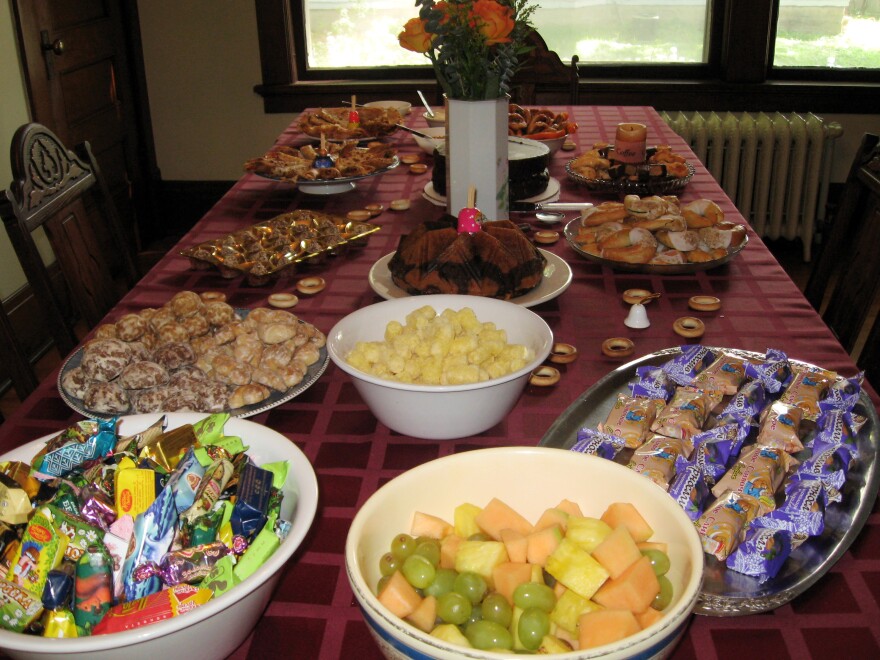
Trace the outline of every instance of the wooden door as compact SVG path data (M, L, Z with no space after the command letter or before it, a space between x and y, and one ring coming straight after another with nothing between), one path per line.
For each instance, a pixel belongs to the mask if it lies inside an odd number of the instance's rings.
M137 25L136 4L117 0L15 0L14 6L22 53L23 64L33 119L54 131L68 147L88 139L111 191L121 218L139 249L143 241L154 238L149 188L149 173L155 170L148 111L145 99L142 70ZM132 59L138 75L132 76Z

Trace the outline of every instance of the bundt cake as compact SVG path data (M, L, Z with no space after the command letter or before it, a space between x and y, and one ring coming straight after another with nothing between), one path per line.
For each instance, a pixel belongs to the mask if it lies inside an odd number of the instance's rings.
M515 224L507 220L483 222L481 231L470 233L458 233L456 217L446 215L439 219L424 222L411 233L402 237L397 250L389 262L389 268L394 284L413 295L442 293L476 295L507 300L524 294L541 284L546 259Z

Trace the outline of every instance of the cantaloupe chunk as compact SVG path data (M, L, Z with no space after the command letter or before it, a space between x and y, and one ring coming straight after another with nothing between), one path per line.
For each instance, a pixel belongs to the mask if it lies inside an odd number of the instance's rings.
M527 541L527 561L532 564L542 567L546 565L547 558L554 552L563 538L563 530L558 526L554 526L533 532L526 537Z
M476 505L469 503L465 503L456 507L454 511L453 518L454 531L457 536L466 539L480 532L480 528L475 521L476 516L480 513L481 508Z
M501 540L500 531L507 528L514 529L526 536L533 531L533 525L525 518L508 505L497 498L493 498L475 517L475 521L481 530L495 540Z
M430 595L423 598L421 602L411 614L405 619L424 632L430 632L435 626L436 621L437 603L436 597Z
M634 563L616 579L610 579L602 585L592 597L594 601L609 609L626 609L636 613L644 612L653 602L660 589L659 583L647 556L643 556Z
M663 618L663 613L651 607L650 607L643 612L635 614L636 618L642 629L646 628L656 622Z
M527 562L528 537L515 530L507 528L500 531L502 541L505 545L511 562Z
M583 597L571 590L565 590L562 594L558 595L557 600L550 614L551 622L575 636L577 635L577 625L580 616L585 613L602 609L602 607L594 602Z
M618 641L639 632L641 629L634 615L629 610L619 610L607 609L583 614L579 619L579 649L591 648Z
M564 531L567 526L567 521L570 515L558 508L549 508L544 511L534 525L534 530L539 531L554 526L558 526Z
M578 504L567 499L563 499L555 508L563 511L567 513L571 516L583 517L582 510Z
M493 572L494 590L504 596L512 606L513 603L513 593L518 585L532 581L532 568L530 564L523 562L504 562L494 567Z
M410 534L415 537L425 537L439 540L454 532L453 525L442 519L434 515L416 511L414 514Z
M455 569L455 559L459 546L463 539L455 534L450 534L442 539L440 545L440 568Z
M422 601L422 597L418 593L408 582L400 571L395 571L378 595L378 600L394 614L401 618L405 618L414 612Z
M587 552L591 552L612 531L612 527L598 518L569 516L566 532L566 537L576 543L579 547Z
M464 540L459 544L455 559L454 569L460 573L467 572L473 572L485 578L491 589L493 585L492 575L494 567L509 560L506 549L503 543L499 541L476 541Z
M656 541L646 541L637 543L637 546L641 552L641 550L653 549L658 550L668 555L668 543Z
M609 505L605 512L601 515L601 520L607 523L610 527L615 528L621 525L626 525L632 537L637 543L647 541L653 534L653 530L637 510L633 504L626 502L617 502Z
M470 648L472 647L469 641L457 626L453 624L442 624L437 626L431 631L430 635L454 645Z
M627 527L622 525L614 529L590 554L607 570L612 579L619 577L626 569L642 557L641 552L630 534Z
M548 558L544 569L557 580L583 597L589 599L608 578L608 573L592 556L567 537L562 540L557 548Z

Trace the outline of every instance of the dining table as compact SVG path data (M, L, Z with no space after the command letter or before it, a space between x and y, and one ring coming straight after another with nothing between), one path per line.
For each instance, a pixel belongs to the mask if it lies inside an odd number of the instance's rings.
M818 365L848 377L858 374L853 361L756 232L748 228L748 245L728 263L715 268L674 275L617 270L584 258L563 239L542 247L571 267L571 283L530 308L551 327L555 340L577 348L577 360L557 366L561 377L553 387L528 386L504 421L476 436L450 440L427 440L394 433L375 418L357 392L349 376L333 364L303 393L250 418L283 434L303 451L316 471L319 487L319 510L307 537L285 568L278 587L254 631L230 657L239 659L272 657L281 649L295 657L323 659L356 657L365 660L382 657L367 628L346 577L344 551L348 529L360 506L382 485L408 469L440 457L484 447L537 445L558 417L600 379L629 360L692 342L764 353L769 347L784 351L790 358ZM303 297L291 311L326 333L345 315L383 299L374 288L376 262L394 252L401 237L426 220L439 218L447 209L426 194L434 158L419 149L409 132L399 130L383 139L394 144L400 157L410 154L429 166L426 173L414 173L407 164L359 181L349 191L323 195L248 172L159 260L107 315L108 323L142 308L163 306L177 291L222 291L234 308L266 307L269 294L293 291L298 278L314 274L326 280L324 291ZM880 513L874 500L862 531L841 558L811 588L769 612L739 616L694 615L672 658L740 659L759 654L769 658L880 658ZM383 211L367 221L380 228L356 246L313 262L307 261L276 279L256 286L243 276L226 277L215 268L196 268L180 251L299 208L342 216L371 204L383 204ZM695 170L690 182L676 193L683 203L704 198L717 202L728 221L749 224L683 138L676 134L651 106L552 106L554 112L566 112L579 129L570 136L575 150L559 150L550 157L549 172L561 201L601 202L619 197L592 191L567 175L566 163L598 142L613 143L618 123L637 122L646 125L649 145L666 144L687 158ZM83 418L59 394L56 369L0 427L0 453L64 428ZM621 293L634 287L660 294L645 306L650 326L634 330L623 324L630 308ZM673 331L673 322L682 316L698 316L706 326L702 339L685 339ZM600 348L612 336L632 339L635 351L630 358L608 357ZM293 122L279 135L275 146L314 143ZM687 302L695 294L720 298L722 308L713 312L693 312ZM403 121L414 129L427 127L421 111L414 109ZM511 219L534 230L542 227L533 214L515 214ZM260 156L274 145L254 143L252 157ZM864 388L874 406L880 404L877 392L866 382ZM408 209L391 210L392 200L409 200Z

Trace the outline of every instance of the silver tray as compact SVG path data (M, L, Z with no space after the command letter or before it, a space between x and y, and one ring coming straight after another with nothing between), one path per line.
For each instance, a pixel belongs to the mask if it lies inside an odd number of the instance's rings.
M775 578L762 583L753 577L727 570L724 563L707 554L702 588L695 610L699 614L714 616L738 616L770 611L789 602L805 591L824 575L843 555L858 535L871 512L880 481L876 460L876 449L880 433L877 412L867 395L863 391L855 411L869 418L856 439L861 458L849 471L846 483L842 489L843 500L826 508L824 533L810 539L794 550ZM539 445L569 449L576 439L577 431L584 426L595 428L605 420L619 392L628 392L627 385L634 377L636 367L644 365L660 365L681 351L676 347L654 353L622 365L605 376L588 389L557 418L540 441ZM722 349L733 354L751 359L762 358L761 354L740 350ZM808 364L791 359L792 364Z
M679 177L659 179L642 182L633 181L626 179L591 179L571 170L571 164L575 159L566 163L565 168L569 178L593 192L623 195L631 194L648 195L661 195L680 190L688 184L695 173L695 167L689 163L685 163L689 173L683 177Z
M399 166L400 162L399 157L395 155L391 164L386 167L366 174L349 177L342 177L331 179L300 180L294 181L281 177L274 177L264 174L251 172L257 176L269 180L289 184L308 194L321 195L327 195L345 192L355 189L357 181L381 175Z
M575 239L578 233L580 218L574 218L565 225L563 233L570 247L581 256L590 261L621 271L640 273L665 275L688 274L711 269L724 265L739 254L746 246L749 240L747 233L740 245L730 249L727 255L719 259L706 262L702 262L678 264L641 264L610 260L584 251L577 243Z

